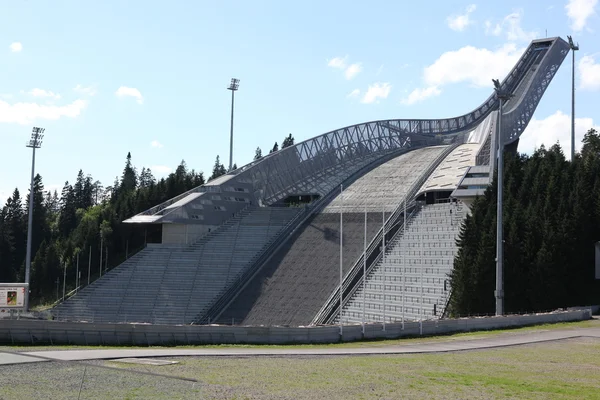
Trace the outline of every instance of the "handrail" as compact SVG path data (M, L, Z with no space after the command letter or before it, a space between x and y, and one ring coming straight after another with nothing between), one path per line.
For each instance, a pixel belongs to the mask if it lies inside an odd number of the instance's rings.
M418 192L421 187L435 170L447 156L462 143L457 143L448 146L441 152L413 184L405 196L406 199L411 199L411 207L415 207L412 199ZM334 319L339 311L339 301L338 303L340 288L338 284L322 307L312 320L311 325L327 323ZM344 292L353 282L355 285L354 279L362 273L362 265L365 254L363 252L350 269L342 280L342 291ZM398 225L401 217L403 218L403 210L404 202L400 203L388 218L384 224L386 232L386 240L388 235L394 236L395 232L392 228ZM367 251L367 260L371 259L371 263L376 262L377 258L373 261L372 257L373 251L380 251L380 243L382 242L383 228L379 228L378 231L370 242ZM350 292L354 290L353 287L349 287ZM349 296L345 296L347 302Z
M337 186L328 193L328 194L309 206L305 207L305 213L298 213L284 228L270 245L260 253L252 264L224 293L206 312L196 318L197 324L205 324L211 321L216 321L231 303L236 299L239 294L262 268L279 250L293 235L299 228L303 226L309 218L318 213L338 195ZM367 172L388 161L408 151L417 149L421 147L417 147L409 149L404 148L389 152L388 154L371 162L360 169L343 182L346 185L352 183ZM302 217L302 221L296 221Z
M110 274L114 271L120 266L133 258L137 258L146 247L145 244L134 249L130 256L120 263L111 267L108 272L101 276L97 276L94 280L91 280L89 284L80 282L79 286L65 294L64 300L61 298L53 303L50 307L52 309L66 302L66 301L82 292L85 289L95 285L100 281L100 278L104 277ZM91 276L96 276L97 274L95 273Z

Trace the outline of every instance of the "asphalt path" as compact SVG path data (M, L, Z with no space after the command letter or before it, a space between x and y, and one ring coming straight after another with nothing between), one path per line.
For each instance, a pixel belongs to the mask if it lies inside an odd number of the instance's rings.
M411 354L437 353L487 349L579 338L595 338L600 339L600 326L592 328L582 328L498 334L498 336L453 340L432 341L392 345L379 345L355 347L300 347L296 346L272 348L268 346L251 348L164 348L160 349L146 348L71 350L50 350L40 351L6 352L0 351L0 365L49 361L77 361L104 360L126 358L199 356L218 356L236 357L261 356L337 356L360 355Z

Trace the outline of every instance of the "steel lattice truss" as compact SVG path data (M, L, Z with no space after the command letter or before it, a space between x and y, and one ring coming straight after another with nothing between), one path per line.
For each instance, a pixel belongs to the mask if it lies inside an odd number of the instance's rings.
M195 192L225 193L237 185L249 187L250 200L263 205L270 205L292 194L326 194L362 168L377 159L393 153L418 147L461 142L469 132L478 126L492 111L497 110L499 106L497 96L493 93L482 105L470 113L455 118L424 120L383 120L354 125L332 131L270 154L206 185L199 187L143 212L138 216L155 216L167 207ZM501 84L501 88L516 95L506 105L503 123L504 136L507 144L517 140L529 122L543 94L569 50L568 44L560 38L551 38L532 42L514 67ZM126 222L149 222L135 217Z

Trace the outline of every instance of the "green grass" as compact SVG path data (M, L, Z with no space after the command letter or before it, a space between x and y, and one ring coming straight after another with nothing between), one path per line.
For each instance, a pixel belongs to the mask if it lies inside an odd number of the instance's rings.
M436 354L373 356L220 358L216 357L189 357L171 358L181 363L164 366L133 365L109 361L98 361L91 363L43 363L26 366L0 367L0 398L39 398L58 399L76 398L85 364L88 368L81 398L108 399L116 398L145 399L175 398L240 399L379 399L384 398L479 399L600 399L600 341L586 338L498 349ZM176 379L176 377L198 380L196 384ZM163 376L148 376L140 373L155 373Z
M222 388L241 396L276 398L328 398L332 399L361 398L541 398L589 399L600 398L600 342L589 339L582 339L501 349L442 354L419 355L286 358L282 357L262 358L180 358L180 364L161 367L128 365L108 361L103 364L127 370L150 371L197 379L206 385Z
M487 338L499 335L509 335L527 332L535 332L562 329L571 329L595 327L600 327L600 320L596 319L585 321L538 325L520 328L500 330L471 332L448 335L429 337L406 338L390 340L383 340L363 341L329 344L301 345L213 345L190 346L184 345L177 347L184 348L311 348L345 348L368 347L398 346L410 344L459 340L474 340L482 338ZM99 349L128 348L139 348L131 346L81 346L61 345L49 346L45 345L35 346L27 346L0 346L0 351L16 351L20 352L31 351L58 350ZM164 348L161 346L155 346L152 348Z

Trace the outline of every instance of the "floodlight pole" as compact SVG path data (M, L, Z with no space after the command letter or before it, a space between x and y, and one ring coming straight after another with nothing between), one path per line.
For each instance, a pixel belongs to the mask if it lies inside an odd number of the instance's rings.
M230 135L230 148L229 163L229 167L228 171L232 171L233 160L232 162L233 154L233 132L234 110L234 93L238 90L239 86L239 79L232 78L230 86L227 89L231 91L232 96L231 101L231 112Z
M571 122L571 160L573 163L575 156L575 96L575 51L579 50L579 44L575 45L573 41L571 36L568 36L569 45L572 52L572 99Z
M340 278L339 291L340 291L339 296L340 307L339 312L339 322L340 336L344 335L343 334L343 324L342 320L343 308L343 203L343 185L340 185L340 239L339 243L340 247L340 257L339 274Z
M25 290L24 305L25 312L29 310L29 302L31 259L32 235L33 204L34 198L33 194L34 190L35 162L35 152L36 148L41 148L44 130L44 128L34 127L32 132L30 141L26 143L26 147L32 148L32 162L29 201L28 222L26 257L25 282L28 288Z
M503 106L503 102L514 96L501 88L498 80L494 80L495 89L499 102L498 126L496 135L498 164L497 187L497 235L496 248L497 252L496 257L496 288L495 292L496 306L496 315L500 316L504 314L504 301L503 278L503 174L503 167L504 137L502 129Z

